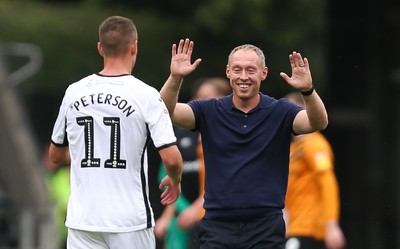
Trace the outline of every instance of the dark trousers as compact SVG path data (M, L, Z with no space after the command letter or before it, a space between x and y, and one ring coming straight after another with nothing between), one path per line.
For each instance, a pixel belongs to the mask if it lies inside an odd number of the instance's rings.
M314 239L310 237L305 237L298 236L294 237L291 237L287 238L286 245L285 249L326 249L324 241Z
M188 240L187 247L186 249L198 249L200 248L198 234L198 224L196 224L194 230L193 228L189 236Z
M263 217L246 221L227 221L204 219L201 220L198 227L200 247L202 249L283 249L285 242L285 225L282 214Z

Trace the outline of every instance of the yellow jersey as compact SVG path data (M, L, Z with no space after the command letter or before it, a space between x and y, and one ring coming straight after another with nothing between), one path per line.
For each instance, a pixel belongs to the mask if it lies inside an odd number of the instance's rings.
M330 145L324 136L318 132L310 134L295 136L291 144L288 186L286 198L287 232L287 236L301 236L312 237L316 239L323 240L325 236L325 225L327 221L337 221L339 216L339 193L338 186L334 170L334 156Z

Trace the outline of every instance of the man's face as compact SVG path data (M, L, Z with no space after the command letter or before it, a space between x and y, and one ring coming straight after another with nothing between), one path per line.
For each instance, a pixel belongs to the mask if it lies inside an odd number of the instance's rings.
M226 72L227 76L230 80L231 86L235 95L243 99L249 99L253 97L258 95L260 88L261 82L266 78L267 74L267 68L263 66L262 62L256 52L250 49L241 49L232 54L228 66L227 64Z

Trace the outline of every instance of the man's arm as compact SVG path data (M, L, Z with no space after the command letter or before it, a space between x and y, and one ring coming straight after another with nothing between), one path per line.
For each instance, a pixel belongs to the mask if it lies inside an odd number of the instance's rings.
M321 99L315 90L314 90L312 94L308 96L302 96L305 104L305 110L299 112L295 118L293 125L293 129L296 134L300 134L309 133L325 129L328 124L328 118L326 110L324 105Z
M204 202L204 198L203 196L199 196L191 205L182 212L180 214L177 219L179 227L184 230L192 228L194 225L198 223L199 218L198 218L201 211L203 207Z
M320 183L322 187L322 192L324 205L325 217L326 217L325 224L325 243L328 249L341 249L345 247L346 241L345 237L341 228L338 221L339 219L339 202L338 184L334 173L332 169L322 173L324 175L319 177Z
M313 87L311 74L307 57L303 59L300 53L294 52L288 56L289 58L292 70L292 76L290 77L285 73L280 73L281 77L290 85L298 90L302 93L305 106L305 110L298 113L293 124L293 129L296 134L303 134L325 129L328 124L328 116L324 105L321 99Z
M175 206L173 205L167 205L163 211L161 215L156 221L154 229L154 233L157 239L162 240L164 239L170 223L175 213Z
M340 200L339 185L334 170L334 162L332 149L328 141L322 139L318 140L310 140L308 146L306 145L312 156L310 158L310 166L316 169L315 175L320 187L320 194L323 212L323 218L325 225L325 236L324 240L327 249L343 249L346 244L346 240L342 230L339 225L340 205Z
M55 145L51 143L49 149L49 157L52 162L56 164L61 164L70 165L71 161L70 157L69 148L68 146L55 146Z
M173 123L178 126L190 129L194 128L194 122L195 122L193 113L191 109L188 105L180 103L176 103L178 102L179 91L184 77L194 71L201 61L201 59L197 59L192 65L191 61L191 57L193 50L194 43L188 39L181 39L177 48L176 44L172 44L172 55L170 69L171 72L169 77L162 88L160 92L161 96L167 107L171 117Z
M167 187L165 191L161 195L161 202L163 205L167 205L171 204L175 202L179 196L181 192L181 186L182 164L183 164L181 155L178 148L175 144L174 146L170 146L159 150L160 157L163 162L167 175L167 176L163 178L159 186L160 189L164 189L164 187Z

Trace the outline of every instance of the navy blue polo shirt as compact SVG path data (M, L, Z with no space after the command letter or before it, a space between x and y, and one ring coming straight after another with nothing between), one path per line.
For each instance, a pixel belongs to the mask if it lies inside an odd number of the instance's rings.
M276 99L260 93L261 98L259 105L247 113L242 112L234 107L231 95L219 99L199 100L193 100L188 103L194 112L196 123L195 129L201 132L205 164L205 200L204 207L206 211L205 218L240 220L281 213L284 206L288 175L289 154L293 120L297 114L302 108L286 99Z

